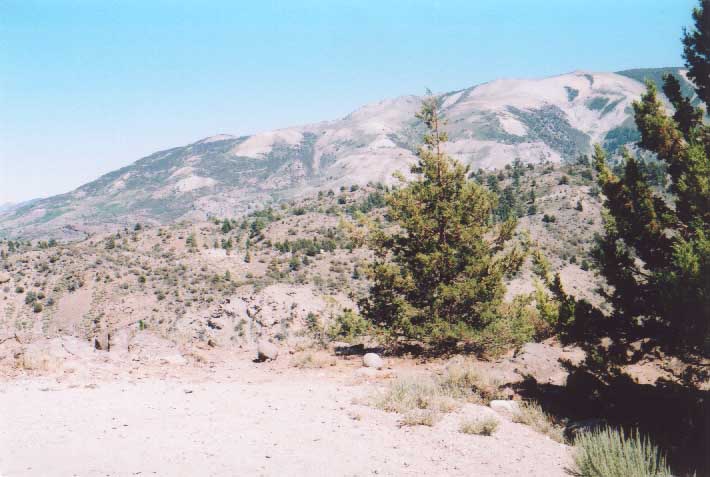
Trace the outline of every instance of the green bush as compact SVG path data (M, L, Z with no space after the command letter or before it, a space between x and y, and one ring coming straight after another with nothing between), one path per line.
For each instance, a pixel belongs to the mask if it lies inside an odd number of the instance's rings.
M510 349L519 347L528 342L547 337L551 332L550 323L546 321L546 317L539 308L545 303L533 303L534 295L518 295L510 302L504 302L499 306L497 316L483 329L469 334L466 338L484 354L490 357L495 357Z
M329 327L327 333L329 338L334 339L343 339L347 341L351 341L366 334L370 328L370 323L352 310L345 308L341 314L336 317L334 321Z
M664 477L672 475L663 455L647 438L642 438L637 431L627 435L622 431L609 428L582 433L575 441L575 453L574 458L577 475L584 477Z
M25 297L25 303L29 305L33 304L37 299L36 293L32 291L28 291Z

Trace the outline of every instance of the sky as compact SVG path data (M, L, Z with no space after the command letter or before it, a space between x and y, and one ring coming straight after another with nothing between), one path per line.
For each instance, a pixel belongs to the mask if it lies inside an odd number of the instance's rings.
M430 1L418 0L183 1L169 0L0 0L0 204L60 194L156 151L186 144L219 133L240 135L341 117L364 104L399 95L452 91L499 78L547 77L576 70L615 71L638 67L682 66L680 38L683 26L691 26L690 12L697 0L494 0Z

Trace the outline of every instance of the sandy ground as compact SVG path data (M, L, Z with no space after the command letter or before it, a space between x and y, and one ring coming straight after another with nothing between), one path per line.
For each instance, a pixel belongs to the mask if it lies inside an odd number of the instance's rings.
M570 449L503 417L497 433L490 437L465 435L457 431L462 418L494 414L490 408L468 404L432 427L399 427L399 416L355 403L383 383L381 377L363 373L353 361L322 369L303 370L287 366L288 356L275 363L254 364L246 353L214 367L158 367L142 373L135 365L129 373L71 373L53 377L23 376L0 381L0 476L121 476L144 475L173 476L355 476L384 475L474 476L564 476Z

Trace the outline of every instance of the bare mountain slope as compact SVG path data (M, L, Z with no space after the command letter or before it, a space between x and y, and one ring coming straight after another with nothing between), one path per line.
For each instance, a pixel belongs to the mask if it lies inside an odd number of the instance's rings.
M370 182L391 182L393 172L408 170L421 135L420 125L414 117L422 98L415 96L404 96L364 106L342 119L239 137L220 135L188 145L154 153L68 193L19 205L0 211L0 236L29 238L47 236L78 238L88 233L137 222L167 223L183 219L203 219L210 216L236 216L271 202L324 189ZM639 80L624 74L575 72L554 77L532 80L499 80L440 96L450 138L448 149L451 154L476 168L500 167L517 157L526 162L545 160L560 161L588 151L594 142L602 142L611 148L635 140L637 135L631 116L630 104L643 93L643 85Z

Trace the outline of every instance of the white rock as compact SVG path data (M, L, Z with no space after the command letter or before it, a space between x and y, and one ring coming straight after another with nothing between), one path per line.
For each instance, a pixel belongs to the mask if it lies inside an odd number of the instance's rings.
M509 400L492 400L489 405L492 409L499 413L506 414L516 414L519 410L519 406L517 401Z
M257 348L257 357L259 361L274 360L278 357L279 351L278 347L272 343L265 340L261 340L263 341L259 341Z
M384 364L382 358L378 354L374 353L368 353L363 356L363 364L365 367L381 369Z

